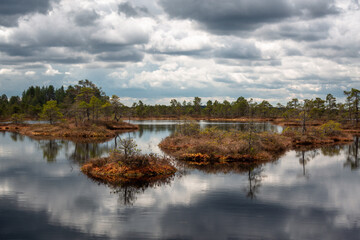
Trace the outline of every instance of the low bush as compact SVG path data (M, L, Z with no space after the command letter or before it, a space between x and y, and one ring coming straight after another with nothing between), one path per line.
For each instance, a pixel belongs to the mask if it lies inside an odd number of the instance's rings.
M15 113L11 115L11 122L15 124L19 124L24 122L24 114Z
M200 132L200 128L199 124L198 124L194 122L189 122L191 123L186 123L177 125L176 128L175 134L187 136L191 136L198 135Z
M326 123L320 126L320 131L326 136L333 136L340 135L342 132L341 128L341 124L331 120Z

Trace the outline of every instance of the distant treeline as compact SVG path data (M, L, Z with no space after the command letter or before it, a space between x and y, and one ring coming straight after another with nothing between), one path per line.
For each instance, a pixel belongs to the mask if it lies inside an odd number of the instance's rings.
M277 118L281 117L291 119L301 118L314 119L331 119L358 122L360 90L353 89L344 92L347 101L343 103L338 103L334 95L328 94L325 99L318 98L301 100L294 98L285 105L279 103L274 106L265 100L259 103L252 100L248 100L243 97L239 97L236 101L230 102L226 100L222 102L209 100L205 104L199 97L195 97L192 101L187 101L180 102L175 99L171 100L169 105L146 105L141 100L129 107L122 104L119 97L115 95L111 97L107 96L102 90L89 80L80 80L76 86L63 87L56 89L51 85L46 87L32 86L23 92L21 96L13 96L9 98L4 94L0 97L0 118L5 119L11 118L16 119L28 118L35 119L43 118L55 120L61 118L74 119L79 122L95 120L100 118L113 119L118 120L122 117L169 117L234 118L246 117L253 118Z

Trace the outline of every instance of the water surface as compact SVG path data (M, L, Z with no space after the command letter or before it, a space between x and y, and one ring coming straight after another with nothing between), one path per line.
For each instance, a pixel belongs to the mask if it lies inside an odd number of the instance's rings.
M309 151L289 151L277 161L255 168L215 172L208 169L192 169L184 167L180 173L173 178L156 186L124 186L120 188L114 188L92 181L79 171L80 164L93 157L105 155L115 144L114 140L100 144L81 144L68 141L50 140L38 141L12 133L0 133L0 239L360 239L360 178L358 154L358 140L351 145L330 147ZM139 131L125 134L121 137L134 137L141 151L163 153L157 146L159 141L175 130L175 123L167 121L136 122L141 126ZM233 123L221 123L220 127L228 126L233 128Z

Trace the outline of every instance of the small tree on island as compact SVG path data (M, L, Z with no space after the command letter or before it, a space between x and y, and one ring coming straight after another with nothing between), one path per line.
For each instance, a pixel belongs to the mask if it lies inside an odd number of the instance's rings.
M57 101L53 100L49 101L47 101L43 106L42 112L40 116L42 117L40 118L47 120L52 124L63 117L63 115L60 111L59 107L57 105Z
M128 158L137 154L139 154L140 150L138 148L137 150L137 145L133 138L125 138L121 139L121 137L118 144L118 146L115 150L115 152L119 153L124 154L125 159L127 160Z

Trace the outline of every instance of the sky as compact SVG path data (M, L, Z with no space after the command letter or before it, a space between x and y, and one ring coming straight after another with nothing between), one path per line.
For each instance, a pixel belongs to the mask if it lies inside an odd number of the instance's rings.
M32 85L45 86L52 85L56 87L74 85L80 80L87 79L98 85L109 95L116 94L127 104L140 100L148 104L169 104L171 99L190 100L197 96L201 97L203 102L209 99L227 100L232 101L241 96L259 101L266 100L273 104L287 102L296 97L300 99L320 97L324 98L329 92L340 100L344 97L343 91L360 87L360 8L358 0L164 0L76 0L0 0L0 94L19 95L23 90Z

